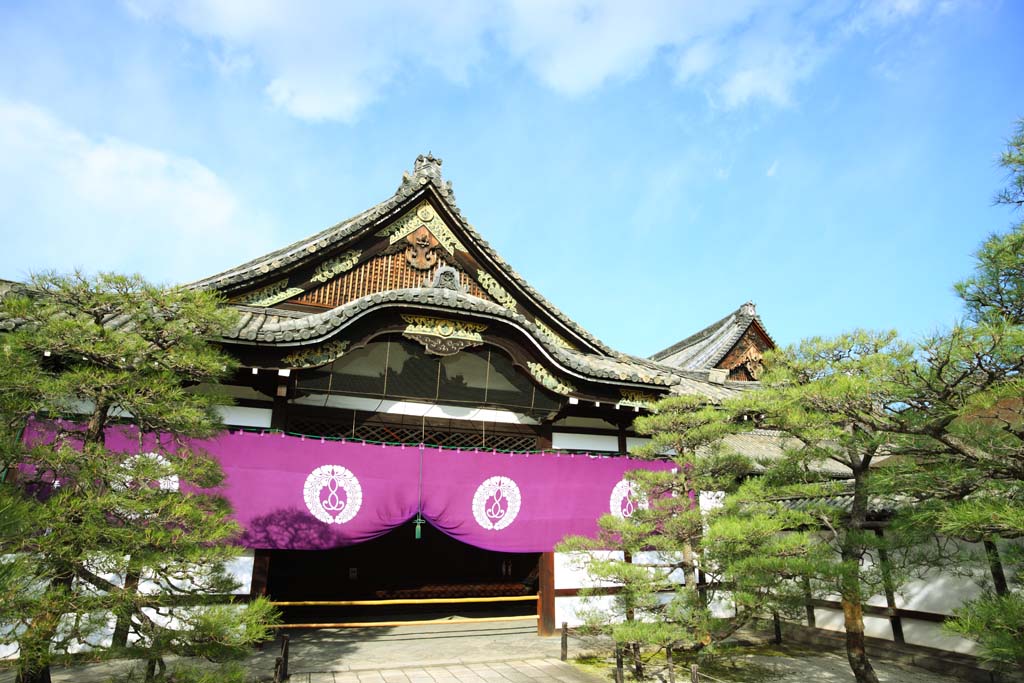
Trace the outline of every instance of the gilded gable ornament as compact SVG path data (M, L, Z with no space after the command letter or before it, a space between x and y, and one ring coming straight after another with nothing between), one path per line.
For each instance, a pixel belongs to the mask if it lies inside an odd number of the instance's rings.
M338 275L348 271L356 265L361 254L361 250L348 250L337 257L324 262L319 265L314 274L310 279L315 282L325 282Z
M282 360L289 368L296 369L316 367L332 362L343 355L350 342L346 340L338 340L311 347L305 348L287 355Z
M650 393L633 390L622 389L621 392L621 399L618 404L624 407L636 407L648 409L652 409L654 405L658 400L658 396Z
M554 345L567 350L574 350L573 346L538 319L534 319L533 323Z
M512 310L516 310L516 300L489 274L482 270L477 270L477 280L483 289L495 299L499 303L503 306Z
M388 236L390 244L394 245L422 228L426 229L439 246L454 256L455 251L466 251L466 249L437 214L429 203L424 201L406 213L391 225L377 232L376 235L381 237Z
M544 387L556 393L564 395L569 395L575 392L575 387L561 381L552 375L544 366L539 363L533 362L528 362L527 365L532 376Z
M421 343L428 353L445 356L453 355L465 348L483 344L482 332L486 331L486 324L403 314L402 318L407 324L403 336Z
M289 279L285 278L272 284L232 299L231 303L260 307L268 307L292 297L304 291L301 287L287 287Z

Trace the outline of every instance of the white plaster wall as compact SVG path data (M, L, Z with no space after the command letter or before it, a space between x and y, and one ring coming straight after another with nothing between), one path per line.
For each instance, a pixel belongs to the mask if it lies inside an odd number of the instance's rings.
M615 585L609 582L595 581L588 576L586 565L591 556L606 559L622 559L624 553L617 551L591 551L593 552L555 553L554 560L554 579L555 589L578 589L586 587L607 587ZM557 627L566 622L571 628L584 624L584 618L577 612L581 609L594 609L611 610L615 597L610 596L594 596L586 599L573 596L555 597L555 615Z
M612 435L574 434L556 432L552 433L552 448L557 449L604 452L618 452L618 440L616 436Z
M816 607L814 609L816 628L840 632L844 631L844 619L841 611L829 608L824 608Z
M698 504L701 511L705 512L722 507L724 504L724 491L702 491L698 493Z
M992 577L984 563L977 563L963 568L966 573L962 574L949 570L930 570L921 577L906 582L897 593L897 605L903 608L949 615L956 608L980 595L985 587L992 588ZM976 554L979 558L984 557L984 550L981 544L958 543L958 548L965 553Z
M595 551L588 553L555 553L554 559L555 589L576 589L586 587L606 587L615 585L609 582L595 581L588 576L586 566L587 560L591 557L609 558L622 560L623 555L621 551Z
M251 589L251 584L254 565L254 550L250 549L246 549L241 555L235 558L226 565L227 573L234 578L239 585L235 592L236 595L249 594Z
M650 443L651 439L644 437L627 437L627 451L632 454L636 448L643 445Z
M614 596L595 596L585 601L578 597L555 597L555 626L560 627L563 622L568 623L569 627L577 627L583 624L585 620L579 615L580 610L600 609L606 611L610 611L614 603Z
M865 633L867 636L889 640L893 640L893 636L891 624L887 617L864 615L864 621Z
M817 628L840 632L845 632L843 611L836 609L819 607L814 609ZM888 640L893 640L892 628L888 618L880 616L863 615L865 634L871 637Z
M218 406L217 409L223 422L229 426L260 428L269 428L271 424L271 420L272 410L267 408L261 408L237 406Z
M946 634L942 631L941 624L905 618L901 621L906 643L926 646L966 654L978 654L978 648L976 643L956 636Z

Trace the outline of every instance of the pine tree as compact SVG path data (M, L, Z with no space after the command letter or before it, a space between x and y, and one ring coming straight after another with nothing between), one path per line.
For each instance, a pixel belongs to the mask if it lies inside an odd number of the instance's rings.
M1020 545L1009 542L1024 537L1024 253L1024 223L1017 223L1007 233L990 237L977 252L975 273L954 287L965 304L965 319L947 332L923 341L916 362L896 378L899 401L891 403L891 432L904 440L905 459L885 473L886 486L918 501L905 515L906 525L932 529L935 533L984 545L983 558L992 575L992 588L986 595L956 612L956 619L946 624L952 631L978 641L986 658L1010 666L1024 667L1024 595L1019 574L1024 558ZM1010 172L1010 184L995 200L1018 210L1024 205L1024 123L1022 119L1001 161ZM1017 568L1016 584L1006 570Z
M799 577L812 594L838 595L843 610L847 659L859 683L878 683L866 651L862 605L871 595L894 591L902 575L895 563L910 540L891 533L885 538L877 530L890 503L880 499L873 466L890 450L892 436L885 431L889 419L883 406L893 392L888 378L913 357L913 347L898 341L894 332L874 333L860 331L829 339L814 338L766 355L761 389L733 402L730 409L756 415L756 424L779 433L780 456L763 462L763 472L747 480L735 495L728 498L723 520L737 537L772 520L783 521L793 552L778 563L785 577ZM742 562L723 567L731 576L746 572L752 581L772 581L771 572L755 572Z
M589 627L610 635L617 644L631 649L638 674L643 671L640 661L641 649L652 656L663 649L689 656L712 651L780 595L772 581L755 584L742 579L726 581L716 566L724 559L761 557L766 564L779 555L788 541L780 537L781 528L770 520L761 534L738 538L721 532L710 543L704 529L715 513L701 510L697 500L701 491L731 491L752 466L748 459L715 446L726 436L742 429L740 425L724 417L719 409L700 396L678 396L664 399L656 405L654 414L636 419L637 430L653 438L637 455L649 458L670 458L675 468L661 471L637 470L627 474L632 484L632 512L627 516L606 515L599 521L600 532L597 538L569 538L558 548L563 551L579 552L591 580L603 587L584 591L585 601L594 605L582 613ZM611 599L611 607L600 597L609 583L617 589ZM727 610L718 605L724 594L731 601Z
M230 359L207 342L229 324L231 315L209 293L156 287L136 277L101 274L92 279L78 273L70 276L35 276L20 293L9 293L2 302L5 326L16 328L0 336L6 364L0 374L3 465L14 485L6 487L30 513L18 532L3 535L0 556L31 559L32 575L2 608L3 639L19 644L19 682L36 683L49 680L49 664L84 646L91 656L127 656L147 660L147 681L162 675L164 653L224 658L242 656L250 644L265 639L273 609L261 600L245 606L220 604L235 587L224 564L238 552L230 543L239 533L226 501L214 493L224 477L216 461L192 445L194 440L214 436L221 428L215 395L190 389L201 383L215 383L233 369ZM118 429L139 444L133 453L114 452L106 446L107 437ZM44 428L50 436L27 443L20 431L34 416L29 429Z

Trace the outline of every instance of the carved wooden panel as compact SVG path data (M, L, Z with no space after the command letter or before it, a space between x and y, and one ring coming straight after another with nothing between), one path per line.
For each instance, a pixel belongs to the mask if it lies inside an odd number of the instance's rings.
M758 380L761 376L763 355L766 351L773 348L773 344L752 325L743 335L717 367L729 370L729 380L748 381Z
M432 282L437 268L446 264L441 259L429 270L419 270L410 265L403 250L395 253L377 256L291 301L331 309L369 294L397 289L425 287L424 283ZM460 272L459 276L465 292L490 301L494 301L481 287L464 272Z

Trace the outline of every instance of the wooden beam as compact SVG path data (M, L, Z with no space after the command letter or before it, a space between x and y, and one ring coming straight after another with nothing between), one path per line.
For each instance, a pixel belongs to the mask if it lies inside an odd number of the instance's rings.
M950 618L950 615L900 608L890 608L864 604L862 608L863 613L867 615L883 617L897 616L936 623L940 623ZM815 599L810 602L813 607L827 608L841 611L843 607L839 601L819 599Z
M448 619L393 621L367 622L310 623L284 624L271 627L277 629L293 629L306 628L310 629L329 628L355 628L407 626L416 625L437 625L496 622L531 621L538 619L533 614L523 616L492 617L482 618L460 618Z
M270 550L256 549L254 553L253 571L250 588L250 596L254 598L266 595L269 574L270 560Z

